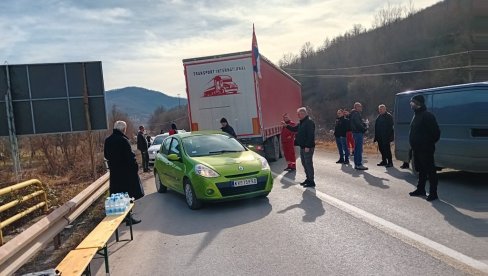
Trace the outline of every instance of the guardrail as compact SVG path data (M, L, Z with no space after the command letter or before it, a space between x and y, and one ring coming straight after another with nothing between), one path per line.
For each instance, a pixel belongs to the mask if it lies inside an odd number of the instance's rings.
M109 189L109 173L107 173L94 182L79 194L69 201L49 214L27 229L0 247L0 275L11 275L23 265L38 252L49 244L66 226L70 224L90 206L103 194Z
M19 205L26 201L37 197L43 194L43 201L9 218L4 221L0 221L0 245L3 245L3 228L39 209L43 207L46 213L48 209L47 202L47 195L43 188L42 184L38 179L34 179L26 181L1 189L0 190L0 196L15 192L15 191L34 185L38 185L41 189L36 191L22 197L0 206L0 213Z

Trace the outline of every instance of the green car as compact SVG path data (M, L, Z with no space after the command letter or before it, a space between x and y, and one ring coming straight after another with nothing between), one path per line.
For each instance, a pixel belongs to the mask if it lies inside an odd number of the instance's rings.
M248 149L235 139L222 132L215 133L203 132L187 132L173 135L165 138L155 159L154 172L156 188L159 193L165 193L169 188L185 195L187 205L192 209L199 209L204 201L212 201L231 200L250 197L267 196L272 189L273 181L270 168L265 158Z

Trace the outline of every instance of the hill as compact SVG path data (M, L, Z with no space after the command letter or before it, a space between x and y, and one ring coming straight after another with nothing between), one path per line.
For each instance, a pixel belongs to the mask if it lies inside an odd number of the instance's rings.
M371 29L356 25L343 35L330 39L324 37L324 44L315 49L310 43L305 43L298 55L288 54L280 61L280 66L302 83L303 102L314 111L313 116L323 130L333 128L337 108L352 108L354 102L358 101L363 103L365 116L371 121L377 115L377 106L382 103L386 104L389 110L393 109L395 94L402 91L486 80L488 71L481 68L488 63L487 39L488 35L488 0L445 0L423 10L415 12L407 7L395 6L388 6L379 12Z
M119 89L109 90L105 93L107 112L110 112L114 105L119 111L127 114L132 121L136 124L146 124L153 113L156 109L162 106L167 110L180 105L183 106L187 104L187 100L184 98L172 97L167 95L162 92L147 89L139 87L126 87Z

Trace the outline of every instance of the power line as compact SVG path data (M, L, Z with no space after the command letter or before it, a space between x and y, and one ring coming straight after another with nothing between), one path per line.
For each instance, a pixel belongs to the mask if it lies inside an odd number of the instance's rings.
M297 77L307 77L330 78L351 78L364 77L387 76L394 75L411 74L429 72L442 71L455 70L464 69L468 69L474 67L478 67L476 66L461 66L459 67L453 67L445 68L431 69L423 70L409 71L397 72L383 73L361 74L349 74L345 75L345 74L323 75L314 75L294 73L290 73L292 76Z
M414 62L433 59L441 58L450 56L461 55L470 53L475 52L483 52L487 50L469 50L471 51L466 51L447 54L421 58L407 60L392 62L377 64L368 65L360 66L347 67L337 68L323 68L311 69L289 68L284 68L285 71L324 71L349 70L347 69L360 69L367 68L384 66L398 64Z

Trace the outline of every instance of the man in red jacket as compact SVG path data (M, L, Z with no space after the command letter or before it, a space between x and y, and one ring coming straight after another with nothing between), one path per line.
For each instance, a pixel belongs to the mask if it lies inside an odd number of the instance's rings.
M293 127L296 126L296 122L291 121L287 113L286 112L283 116L284 123L287 124L282 128L281 135L281 139L282 147L286 161L287 161L287 168L285 168L285 171L295 171L296 169L296 160L294 144L295 136L295 132L292 131L286 128L286 125L289 125Z

